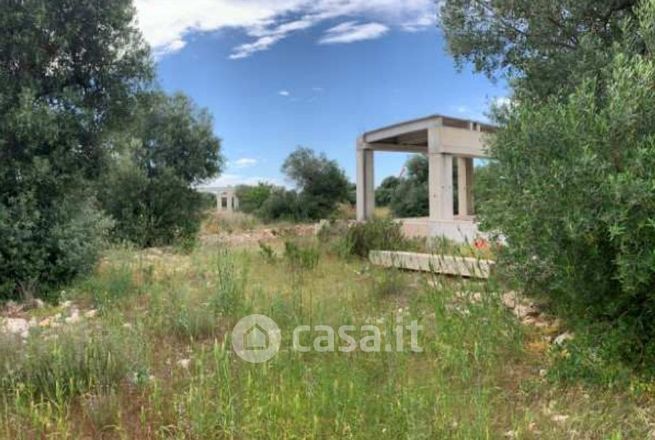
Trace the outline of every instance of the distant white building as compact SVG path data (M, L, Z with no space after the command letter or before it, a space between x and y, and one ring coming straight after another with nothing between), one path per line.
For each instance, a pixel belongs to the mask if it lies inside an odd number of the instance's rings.
M472 242L480 235L476 220L473 196L474 160L488 157L487 145L487 136L495 132L496 128L488 124L440 115L427 116L429 117L399 123L362 134L357 140L357 219L362 222L373 218L375 206L374 167L374 152L399 152L423 154L427 156L429 165L429 218L400 219L407 235L414 236L435 237L442 236L458 242ZM455 209L453 173L455 164L458 172L457 211Z
M223 187L221 188L197 188L198 191L204 193L213 194L216 196L217 204L217 211L222 212L234 212L239 210L239 200L236 194L236 189L233 187Z

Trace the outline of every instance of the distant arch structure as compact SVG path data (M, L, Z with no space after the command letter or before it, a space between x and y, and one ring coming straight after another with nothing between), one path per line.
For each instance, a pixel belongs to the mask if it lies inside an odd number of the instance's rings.
M239 211L239 199L236 193L236 188L232 187L219 187L215 188L207 187L200 187L196 189L201 192L215 195L216 199L217 212L234 212Z
M429 167L429 218L402 219L404 231L410 236L443 237L459 242L471 242L480 236L475 217L475 208L472 189L474 180L474 160L488 158L485 138L496 131L496 127L480 122L441 115L434 115L400 123L363 133L357 140L357 220L364 221L371 219L375 209L374 152L400 152L424 154L428 157ZM454 166L457 166L457 204L455 203L454 186Z

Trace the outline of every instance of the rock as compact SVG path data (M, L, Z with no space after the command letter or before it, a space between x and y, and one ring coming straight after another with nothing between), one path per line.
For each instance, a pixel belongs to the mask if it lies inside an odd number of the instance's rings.
M70 316L65 319L65 323L68 324L74 324L80 322L81 319L79 310L75 307L72 311Z
M513 309L519 304L517 294L514 292L508 292L503 294L501 299L504 305L508 308Z
M458 299L464 301L477 304L482 302L482 296L480 292L456 292L454 296Z
M177 362L177 364L178 366L184 369L188 369L190 365L191 360L189 359L182 359Z
M562 423L566 422L569 418L569 416L567 415L553 415L551 418L554 422L558 423Z
M571 340L574 338L574 334L569 332L565 332L556 337L553 342L554 344L559 346L563 345L566 341Z
M3 322L2 327L2 331L8 333L21 336L23 338L27 338L30 329L32 325L26 319L18 318L6 318Z

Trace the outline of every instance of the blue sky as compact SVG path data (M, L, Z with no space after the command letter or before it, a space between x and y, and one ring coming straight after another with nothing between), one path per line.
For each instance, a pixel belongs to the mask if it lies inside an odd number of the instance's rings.
M229 159L228 167L215 185L231 185L264 180L288 185L280 171L284 158L299 145L311 147L338 161L353 181L355 174L355 140L362 132L399 121L436 113L481 120L491 101L507 96L506 88L470 71L458 72L445 50L443 38L434 24L436 17L431 0L408 0L402 3L388 0L315 0L311 3L304 0L192 0L172 2L168 0L137 0L140 26L156 52L160 85L169 92L182 91L214 114L216 134L222 139L223 154ZM406 154L376 154L376 181L400 173Z

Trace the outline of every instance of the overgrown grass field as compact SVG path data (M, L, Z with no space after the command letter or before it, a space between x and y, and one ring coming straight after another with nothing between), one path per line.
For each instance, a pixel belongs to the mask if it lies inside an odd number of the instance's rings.
M65 326L34 328L25 342L9 336L0 341L0 436L7 439L56 438L302 439L353 438L360 439L649 438L655 420L647 391L566 384L550 372L567 351L552 347L543 337L550 329L524 327L501 305L499 288L490 283L378 269L360 259L341 259L309 237L263 247L249 246L227 249L217 244L201 246L190 254L153 250L114 249L107 253L94 275L62 293L62 300L71 300L83 310L98 310L96 315ZM403 352L301 353L291 349L291 332L297 325L377 325L390 332L399 315L408 321L416 319L423 328L418 341L424 352ZM255 312L275 319L284 336L279 354L266 364L248 364L231 351L230 330L240 318ZM42 317L60 311L54 306L38 312Z

